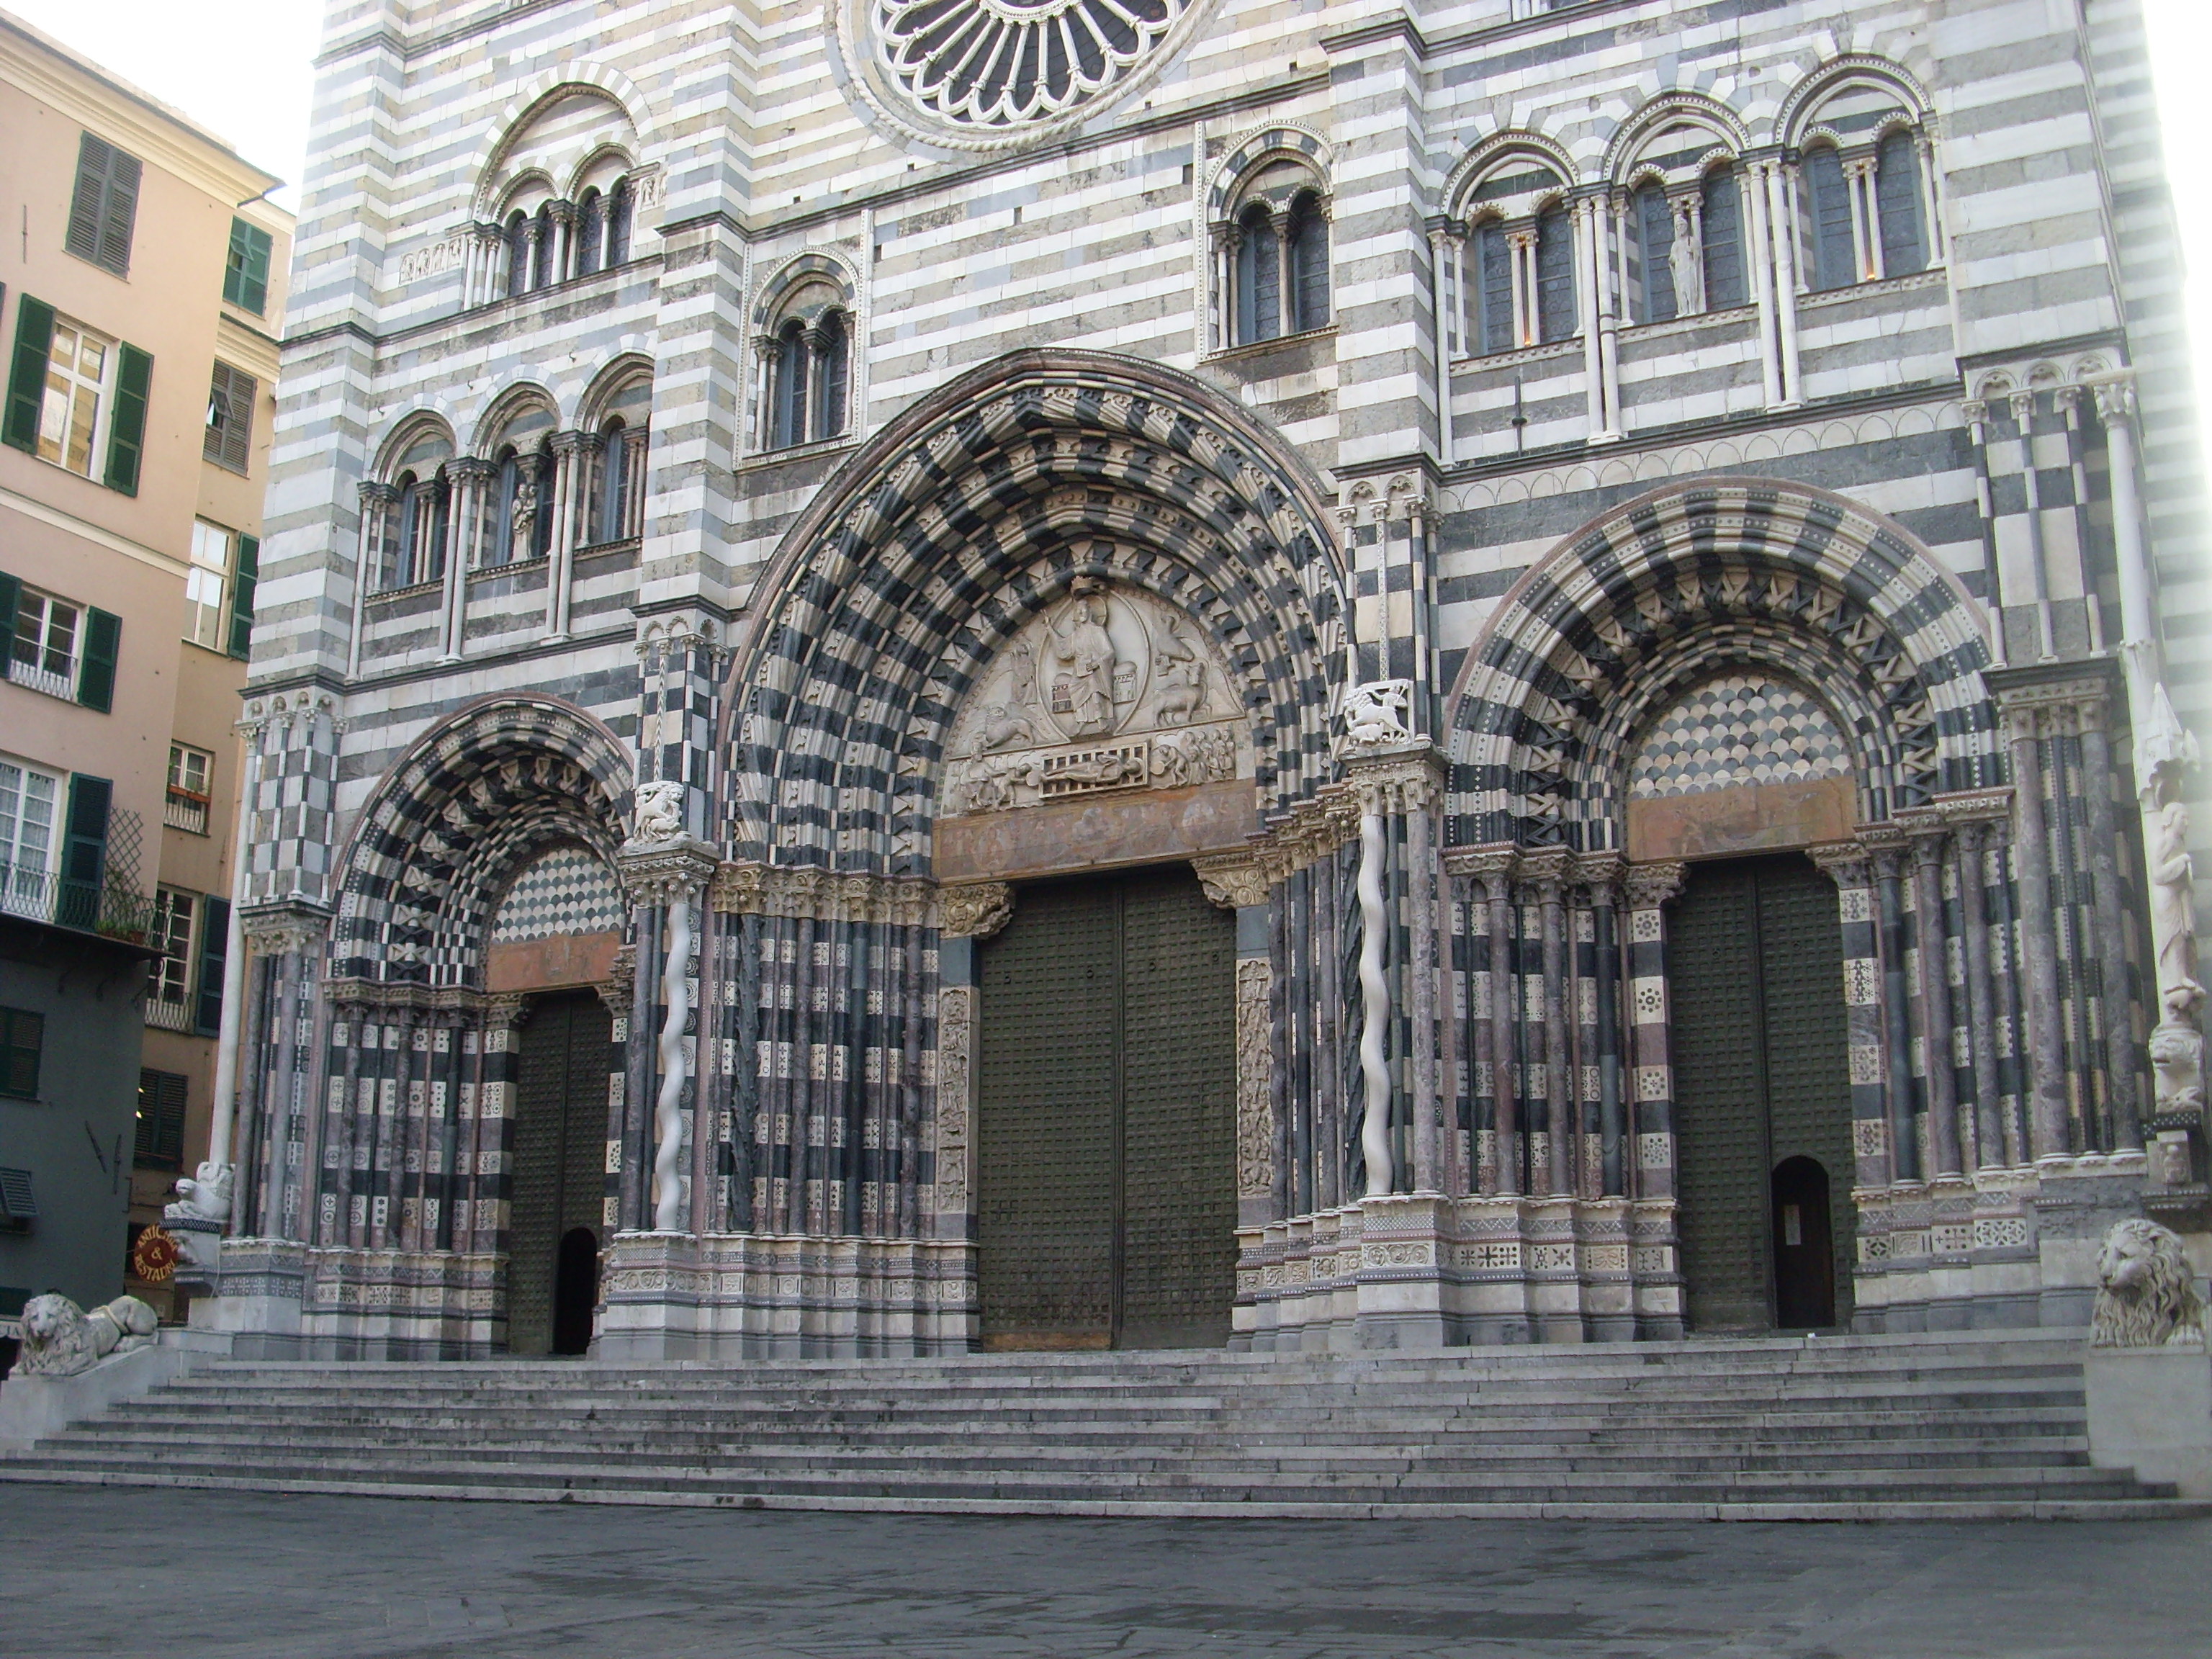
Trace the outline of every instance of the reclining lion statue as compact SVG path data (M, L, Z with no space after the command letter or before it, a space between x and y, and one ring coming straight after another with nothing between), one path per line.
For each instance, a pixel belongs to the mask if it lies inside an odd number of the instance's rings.
M26 1376L69 1376L83 1373L110 1355L150 1346L159 1322L155 1310L142 1300L125 1295L86 1312L67 1297L50 1292L28 1300L21 1318L21 1349L15 1371Z
M2119 1221L2109 1231L2099 1255L2099 1285L2092 1315L2092 1346L2130 1348L2202 1344L2204 1308L2177 1234L2151 1219L2133 1218Z

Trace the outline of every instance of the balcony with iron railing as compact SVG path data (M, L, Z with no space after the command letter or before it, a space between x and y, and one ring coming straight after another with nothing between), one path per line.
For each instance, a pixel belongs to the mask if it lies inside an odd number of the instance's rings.
M164 823L170 828L201 835L207 834L210 813L209 797L172 785L167 789L164 811Z
M0 915L79 933L94 934L131 944L146 945L151 938L153 908L151 898L113 880L99 884L66 879L50 871L0 861Z

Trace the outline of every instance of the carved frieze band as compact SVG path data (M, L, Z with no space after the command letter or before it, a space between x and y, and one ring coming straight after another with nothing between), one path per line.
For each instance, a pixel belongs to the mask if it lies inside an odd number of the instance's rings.
M1238 1189L1240 1197L1265 1197L1273 1191L1275 1173L1273 1110L1273 1050L1271 1038L1273 967L1265 958L1244 958L1236 964L1236 1009Z
M964 1213L969 1206L969 1170L976 997L975 987L947 987L939 991L934 1135L934 1192L937 1213L955 1215Z

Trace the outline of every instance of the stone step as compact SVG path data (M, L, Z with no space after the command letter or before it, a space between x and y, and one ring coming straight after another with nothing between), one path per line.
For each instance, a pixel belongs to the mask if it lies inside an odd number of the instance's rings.
M1049 1513L1607 1515L1868 1518L1881 1516L2092 1516L2199 1512L2126 1474L2087 1465L2079 1338L1952 1335L1934 1339L1688 1343L1386 1355L1098 1354L623 1365L588 1361L221 1362L0 1463L0 1478L453 1496L526 1500Z

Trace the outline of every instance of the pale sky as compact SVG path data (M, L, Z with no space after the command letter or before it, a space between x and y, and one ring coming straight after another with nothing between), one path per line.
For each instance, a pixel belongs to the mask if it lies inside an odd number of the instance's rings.
M246 158L289 181L274 199L295 210L312 86L311 60L317 46L322 8L317 0L0 0L2 6L185 112L228 141ZM2179 114L2204 95L2202 66L2212 54L2212 10L2200 0L2144 0L2152 40L2154 77L2170 135ZM2212 170L2199 164L2180 167L2170 175L2188 265L2191 328L2200 399L2212 388ZM2178 146L2169 136L2168 155L2195 153L2185 137ZM2199 423L2212 447L2212 422Z

